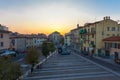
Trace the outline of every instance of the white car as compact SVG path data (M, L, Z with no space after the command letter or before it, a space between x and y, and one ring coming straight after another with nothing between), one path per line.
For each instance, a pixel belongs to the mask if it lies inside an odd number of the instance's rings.
M16 54L16 52L8 50L6 50L1 54L0 55L1 56L5 56L3 57L10 55L15 56Z

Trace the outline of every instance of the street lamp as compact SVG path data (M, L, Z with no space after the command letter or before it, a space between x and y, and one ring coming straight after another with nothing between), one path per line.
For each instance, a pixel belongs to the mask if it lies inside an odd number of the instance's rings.
M82 37L80 41L81 47L81 51L83 51L82 46L83 48L83 41Z

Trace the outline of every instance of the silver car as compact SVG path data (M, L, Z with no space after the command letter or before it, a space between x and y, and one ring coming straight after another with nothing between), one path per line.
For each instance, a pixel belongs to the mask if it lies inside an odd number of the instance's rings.
M5 52L4 50L2 54L0 54L0 56L1 56L5 57L9 55L14 56L16 55L16 52L15 51L5 50Z

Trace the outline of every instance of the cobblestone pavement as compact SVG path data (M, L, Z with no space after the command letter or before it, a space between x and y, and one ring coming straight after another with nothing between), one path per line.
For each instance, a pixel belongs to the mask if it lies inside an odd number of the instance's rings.
M31 74L30 74L23 79L26 80L120 80L120 75L117 73L102 66L87 59L77 54L72 53L69 55L64 55L56 54L54 55L50 58L42 65L42 69L35 69L33 73Z

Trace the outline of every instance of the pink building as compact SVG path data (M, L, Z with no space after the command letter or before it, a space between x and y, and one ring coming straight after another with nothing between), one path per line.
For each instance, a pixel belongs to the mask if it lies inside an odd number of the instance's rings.
M119 59L120 59L120 36L114 36L107 38L103 39L103 47L106 52L108 49L110 56L113 56L114 60Z

